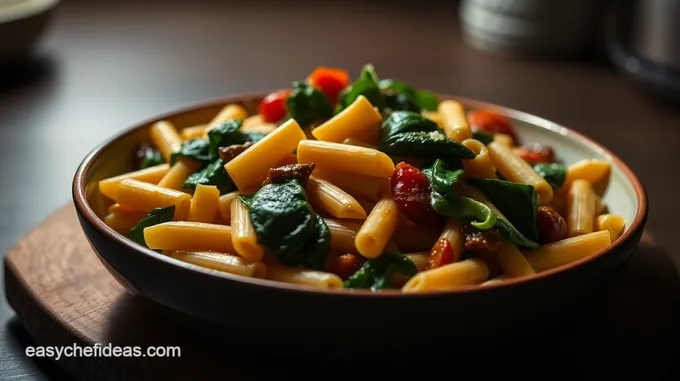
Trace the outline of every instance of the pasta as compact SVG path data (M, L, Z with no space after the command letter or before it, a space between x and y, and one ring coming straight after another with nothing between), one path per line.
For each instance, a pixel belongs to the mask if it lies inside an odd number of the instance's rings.
M178 129L167 120L150 125L148 139L136 146L130 171L98 181L101 217L106 224L135 243L181 261L215 271L326 290L364 289L370 292L447 292L465 288L484 287L558 268L601 252L625 235L626 223L614 204L607 205L605 196L612 170L610 162L589 158L564 164L551 146L525 141L515 132L512 120L493 109L467 110L459 101L438 99L436 94L390 79L379 80L374 67L366 64L356 82L350 83L349 74L342 69L319 67L304 80L261 98L255 114L238 104L227 104L210 122Z

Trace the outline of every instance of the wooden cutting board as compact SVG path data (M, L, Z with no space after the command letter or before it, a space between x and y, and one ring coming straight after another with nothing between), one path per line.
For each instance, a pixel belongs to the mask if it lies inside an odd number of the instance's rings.
M447 358L423 363L399 364L387 368L353 364L313 364L303 359L292 360L245 354L227 343L193 332L190 322L179 323L174 313L141 298L130 295L111 277L92 251L78 223L73 206L69 205L56 212L17 244L5 257L5 286L8 301L38 346L91 346L96 343L122 346L179 346L182 353L180 358L62 357L56 363L78 380L223 380L335 379L346 379L351 377L408 378L418 379L454 368L456 375L490 375L495 371L504 375L527 371L536 372L542 368L560 369L560 374L592 374L600 371L609 376L619 373L627 376L639 372L647 379L668 374L677 361L677 351L680 347L680 282L670 257L646 235L639 250L610 286L585 301L582 309L567 317L555 332L543 333L524 342L528 349L489 348L483 355L472 354L467 358ZM423 334L436 334L437 329L459 329L433 320L433 327L421 327ZM357 358L370 359L370 354L361 353L360 342L357 347Z

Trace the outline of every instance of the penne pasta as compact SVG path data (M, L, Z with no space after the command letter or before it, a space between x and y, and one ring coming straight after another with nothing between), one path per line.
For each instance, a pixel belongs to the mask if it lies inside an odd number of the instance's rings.
M465 113L463 106L458 102L451 100L440 101L438 108L438 112L441 116L444 126L444 130L447 136L451 139L460 142L472 138L472 134Z
M331 142L342 143L345 139L352 138L367 142L373 144L377 144L380 133L380 127L382 120L382 116L364 96L360 95L353 103L324 123L311 131L312 135L318 140Z
M503 177L511 181L533 186L538 194L540 204L545 205L549 203L553 196L553 191L551 186L538 174L534 170L534 169L521 158L513 153L509 147L492 141L487 147L493 163Z
M239 191L234 191L221 196L220 195L219 202L219 207L218 205L219 212L222 218L230 224L231 218L231 203L239 197Z
M522 254L516 245L504 239L496 255L496 260L501 271L509 277L518 277L528 275L535 274L534 270L527 260Z
M209 252L175 251L171 253L171 257L182 261L203 267L236 275L261 278L266 274L266 265L262 262L249 262L240 257L225 253Z
M299 163L313 163L324 172L333 171L337 171L355 175L359 175L383 178L390 177L394 169L394 164L390 158L384 153L374 149L337 143L325 142L323 141L301 140L298 145L297 154Z
M485 286L493 284L500 283L513 278L512 276L507 275L503 274L482 283L481 286Z
M595 230L598 231L606 230L609 231L612 242L619 238L622 234L625 229L625 222L622 216L618 215L608 214L603 214L598 216L595 220Z
M324 179L348 193L356 198L364 199L368 201L375 202L381 199L383 195L389 191L390 183L388 177L376 177L356 175L340 172L324 170L315 167L314 175L319 178Z
M247 131L251 128L264 124L265 124L265 122L261 114L255 114L244 119L241 128L242 131Z
M119 232L126 232L133 228L136 224L146 216L146 213L142 212L134 211L126 211L121 209L117 209L109 212L105 217L104 221L108 226Z
M349 139L345 139L342 143L352 145L359 146L367 148L375 149L379 148L377 146L373 144L367 143L366 142L351 138L347 138Z
M567 194L566 211L566 218L568 229L568 236L572 237L593 232L594 226L596 203L596 197L589 181L579 179L574 181L571 185Z
M118 186L114 200L122 206L132 210L148 213L154 209L171 206L175 206L174 220L185 219L188 213L191 201L191 196L186 193L131 179L125 179Z
M567 168L566 179L563 188L568 189L575 180L585 180L589 182L597 194L602 195L606 189L608 185L611 172L611 165L609 162L598 160L591 160L585 159L569 165Z
M247 128L242 127L241 130L245 132L256 132L261 133L267 135L273 132L277 127L277 125L272 123L262 123L264 124L254 125L256 126L251 126Z
M231 217L232 239L232 244L235 250L239 255L248 260L254 262L262 260L264 256L264 248L258 244L256 233L252 225L249 210L240 199L235 199L231 204Z
M133 179L139 181L156 184L163 178L170 168L169 164L165 163L159 165L123 174L105 179L99 181L98 186L100 192L107 197L113 199L119 184L126 179Z
M404 255L408 258L414 263L418 272L426 271L430 267L429 262L430 252L426 251L424 252L420 252L416 253L406 254Z
M248 191L258 187L265 179L270 168L275 166L288 157L295 149L300 141L305 139L305 134L298 124L294 119L290 119L273 132L259 141L229 162L224 166L237 188L241 191Z
M358 252L363 256L367 258L375 258L381 255L396 228L398 224L400 214L397 205L391 198L385 198L379 201L368 216L356 235L355 244Z
M343 289L343 282L341 278L334 274L330 273L293 267L284 266L279 264L269 264L266 273L266 279L287 283L314 287L324 289Z
M166 121L160 121L153 124L150 128L150 136L153 143L158 149L166 162L170 162L170 156L179 150L183 141L174 125Z
M245 119L248 115L246 110L242 106L234 104L228 104L209 122L204 132L204 138L207 138L208 132L212 129L218 126L222 123L229 120L241 120Z
M180 135L183 141L202 138L204 136L207 125L203 124L202 125L198 125L182 128L180 131Z
M181 189L187 178L193 173L199 169L200 164L190 159L180 158L175 163L159 181L157 186L177 190Z
M488 279L489 271L484 260L477 258L464 260L421 272L417 274L413 277L401 288L404 293L435 291L449 291L454 290L463 286L478 284Z
M309 200L314 207L326 212L331 216L336 218L355 219L365 219L367 216L366 212L354 197L326 180L310 176L306 186L306 193Z
M436 111L431 111L423 110L421 113L422 116L438 124L440 128L445 129L445 124L443 119L441 115Z
M473 152L475 153L476 157L470 160L463 160L463 166L465 175L469 177L480 178L496 178L496 170L492 161L489 153L485 145L479 141L474 139L467 139L461 143Z
M355 238L357 233L361 227L361 224L353 222L326 218L324 221L330 231L331 239L331 248L336 251L347 253L357 253L355 242Z
M218 212L219 202L219 191L216 186L198 184L192 198L188 217L188 221L198 222L215 223Z
M539 248L530 250L524 253L525 257L529 263L536 272L546 271L555 268L580 260L596 253L606 248L611 245L611 239L609 231L604 230L569 238L541 246Z
M188 251L210 251L226 253L234 253L231 234L232 230L230 226L197 222L177 221L158 224L148 227L144 229L144 238L147 245L150 249L155 250Z
M439 238L443 238L447 240L450 244L453 252L453 262L459 261L464 253L464 246L465 238L464 234L462 230L462 224L457 220L453 219L449 219L446 224Z
M497 143L508 147L511 148L515 146L515 143L512 137L512 136L506 134L500 133L494 133L493 137L493 141Z

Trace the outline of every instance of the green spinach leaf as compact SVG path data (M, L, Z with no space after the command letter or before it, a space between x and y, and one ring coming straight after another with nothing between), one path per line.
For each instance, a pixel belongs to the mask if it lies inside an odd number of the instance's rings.
M503 222L499 225L510 225L508 226L499 226L499 230L506 233L507 238L519 245L526 246L528 242L534 245L538 240L538 234L536 226L536 216L538 205L538 196L533 186L495 179L467 179L468 183L479 189L494 205L504 215L505 219L509 224ZM515 234L512 230L516 230L519 235ZM518 239L520 235L525 239Z
M305 267L316 270L324 270L327 257L330 250L330 231L323 219L317 214L314 221L314 233L311 239L307 243L303 249L306 255L304 262Z
M231 145L244 143L246 137L239 129L242 124L242 120L228 120L219 124L208 132L209 150L210 157L216 158L219 154L218 152L219 148Z
M534 166L534 170L546 180L554 190L563 186L566 178L567 169L565 165L557 163L541 163Z
M395 111L401 110L419 112L423 110L436 111L438 104L438 98L436 94L432 92L421 90L417 90L402 82L390 79L379 81L379 87L386 96L387 103L387 107Z
M170 164L172 165L176 162L177 158L183 157L191 159L202 164L209 164L213 159L210 153L210 143L205 139L195 139L189 140L183 143L179 151L174 153L171 155Z
M140 165L140 169L143 169L158 165L165 163L165 161L159 150L155 149L151 149L144 152L144 156L142 160Z
M370 289L374 291L391 288L393 287L393 274L400 273L409 276L414 276L417 272L415 264L407 257L399 253L384 253L379 257L368 261L347 280L345 282L345 288L351 288Z
M378 108L382 112L385 107L385 101L384 96L378 85L378 77L372 64L367 64L363 67L359 77L356 81L343 90L339 95L338 105L336 107L335 113L338 113L350 105L362 94L373 106Z
M157 208L152 211L145 217L141 220L129 231L127 236L133 241L147 248L144 237L144 228L167 222L172 221L174 216L175 206L168 206L170 207Z
M216 185L221 195L235 190L235 185L226 171L224 167L224 162L219 158L202 169L194 173L187 178L183 184L183 188L190 189L195 189L197 185Z
M485 145L487 145L494 141L494 139L493 135L487 132L478 129L474 129L472 133L473 138L479 141Z
M254 195L239 195L239 197L241 201L244 205L250 209L251 205L252 199Z
M333 116L333 108L327 97L320 91L304 82L294 82L292 91L286 102L286 107L289 117L293 118L303 127L308 125L313 122L328 119Z

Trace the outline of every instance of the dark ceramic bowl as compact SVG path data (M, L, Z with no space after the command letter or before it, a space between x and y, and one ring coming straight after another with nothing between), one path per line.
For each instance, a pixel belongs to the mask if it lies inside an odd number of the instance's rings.
M544 119L494 105L458 98L467 108L492 107L512 118L519 136L525 141L534 141L552 145L567 164L587 157L613 162L611 181L605 199L612 212L623 215L627 222L627 230L612 246L601 252L572 264L527 278L519 278L486 287L470 287L451 292L404 294L394 291L377 294L361 291L324 291L258 279L246 278L201 268L140 247L106 225L102 218L110 202L98 193L98 180L132 170L131 165L121 158L129 157L134 145L148 138L148 128L154 121L165 119L180 127L206 123L227 103L240 103L252 112L263 94L233 97L206 103L158 117L134 126L96 148L86 157L76 172L73 184L73 195L80 222L95 252L112 275L133 294L140 295L175 311L217 336L227 337L231 345L257 344L262 348L280 349L283 342L289 353L319 354L331 352L336 355L354 353L395 355L419 353L441 344L460 349L482 348L537 328L536 322L548 322L566 306L575 301L629 258L636 248L643 231L647 214L647 198L640 181L624 163L604 147L581 135Z

